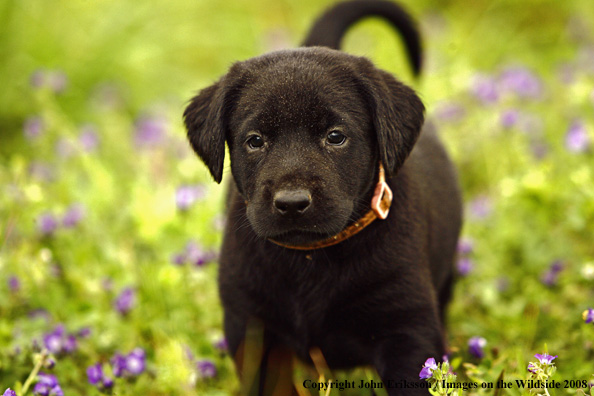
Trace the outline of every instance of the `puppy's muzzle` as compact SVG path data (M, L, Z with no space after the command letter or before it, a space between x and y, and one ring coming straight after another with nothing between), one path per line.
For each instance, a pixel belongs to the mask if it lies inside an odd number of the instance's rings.
M311 194L308 190L298 189L292 190L281 190L276 192L273 198L273 205L277 212L286 217L296 217L300 216L310 208L312 203L312 198Z

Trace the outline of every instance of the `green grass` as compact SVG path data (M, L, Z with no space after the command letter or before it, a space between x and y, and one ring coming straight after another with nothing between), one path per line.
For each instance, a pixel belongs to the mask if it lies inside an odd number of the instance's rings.
M202 266L172 265L172 257L193 240L207 250L220 246L223 186L217 186L186 144L180 116L189 97L221 76L231 63L282 46L297 46L312 21L331 1L166 1L140 2L107 0L95 2L8 0L0 3L0 77L0 367L0 389L19 389L35 366L35 346L60 323L72 334L86 327L92 331L71 354L57 357L53 370L66 395L100 394L87 380L86 367L101 361L107 366L115 352L127 353L139 346L146 351L147 371L131 381L116 380L115 395L232 395L239 387L230 358L213 345L222 337L221 312L216 289L216 261ZM478 217L468 209L463 235L473 241L472 271L458 280L448 318L452 365L461 381L495 382L504 369L504 380L526 379L528 362L546 349L557 357L555 380L589 380L594 372L594 326L585 324L581 316L594 302L594 34L591 29L594 13L589 0L555 1L550 0L402 1L420 22L426 49L426 72L419 82L412 78L398 39L384 22L372 20L363 22L347 34L345 50L368 57L418 90L456 163L468 208L481 196L489 205L488 214ZM528 67L540 81L542 93L533 99L502 91L500 75L510 66ZM60 227L47 237L38 230L39 217L46 212L61 218L73 204L83 204L86 214L74 228ZM142 116L164 121L163 136L156 147L138 147L134 137ZM64 72L69 82L63 92L31 85L31 76L39 70ZM592 143L586 152L571 152L565 145L566 133L576 120L582 123ZM479 74L495 79L501 94L495 103L483 103L471 92ZM182 185L202 185L206 192L188 211L176 209L175 190ZM115 311L114 300L126 286L136 290L136 303L126 316ZM79 139L85 124L94 125L100 143L93 151L85 151ZM468 354L467 341L477 335L488 340L483 360ZM43 131L38 138L27 139L22 128L33 115L43 119ZM213 378L200 378L194 360L214 361L218 374ZM543 284L542 277L557 259L563 266L553 285ZM502 127L501 115L512 108L520 112L520 121L510 128ZM457 105L463 115L449 119L443 112L446 105ZM576 394L576 389L557 389L550 394ZM18 278L19 290L10 290L9 279ZM474 390L468 394L493 394L493 390ZM502 394L522 394L516 386ZM369 376L365 371L347 375Z

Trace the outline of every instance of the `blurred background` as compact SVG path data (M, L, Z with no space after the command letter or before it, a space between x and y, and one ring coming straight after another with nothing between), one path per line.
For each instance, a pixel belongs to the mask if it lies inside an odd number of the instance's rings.
M298 46L314 19L335 1L324 0L130 1L3 0L0 4L0 355L0 392L9 387L22 394L58 394L59 386L67 394L94 395L111 390L120 395L232 395L239 389L230 358L226 354L216 287L217 255L224 220L222 205L223 186L216 185L186 144L181 115L190 97L222 76L231 64L272 50ZM425 48L425 69L419 81L413 78L398 35L382 20L368 19L353 27L343 43L346 51L368 57L418 91L458 167L466 204L466 221L457 264L459 278L449 316L450 360L460 380L495 381L503 371L505 380L524 379L534 353L558 354L556 380L592 380L594 351L594 262L594 10L590 0L555 1L551 0L401 0L419 24ZM575 385L555 394L576 393Z

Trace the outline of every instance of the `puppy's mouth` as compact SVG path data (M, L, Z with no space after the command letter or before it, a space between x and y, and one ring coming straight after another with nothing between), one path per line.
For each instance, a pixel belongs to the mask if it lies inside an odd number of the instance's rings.
M333 234L311 231L304 231L294 230L270 236L269 238L277 242L284 244L293 245L297 245L308 244L327 239L335 234Z

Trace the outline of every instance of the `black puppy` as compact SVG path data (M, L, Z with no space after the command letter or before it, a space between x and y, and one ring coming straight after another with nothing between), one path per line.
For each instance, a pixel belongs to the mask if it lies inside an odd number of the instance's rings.
M445 351L443 311L451 292L452 268L461 222L460 196L453 167L431 127L422 129L424 106L414 92L366 59L335 51L347 27L369 14L385 17L402 33L416 73L420 70L420 48L417 30L406 13L396 4L385 1L352 1L335 6L320 18L305 41L306 48L275 52L234 64L226 75L194 97L184 114L189 140L217 182L221 182L226 141L229 148L233 178L228 199L228 218L220 261L219 284L224 311L225 334L247 393L289 395L292 356L309 363L312 349L320 350L330 368L375 367L386 385L398 381L418 382L422 363L429 357L441 358ZM254 328L263 328L262 347L256 357L247 355L258 349L245 340ZM427 394L426 389L387 389L390 394ZM258 369L260 374L250 386L251 374ZM259 367L249 367L255 358Z

